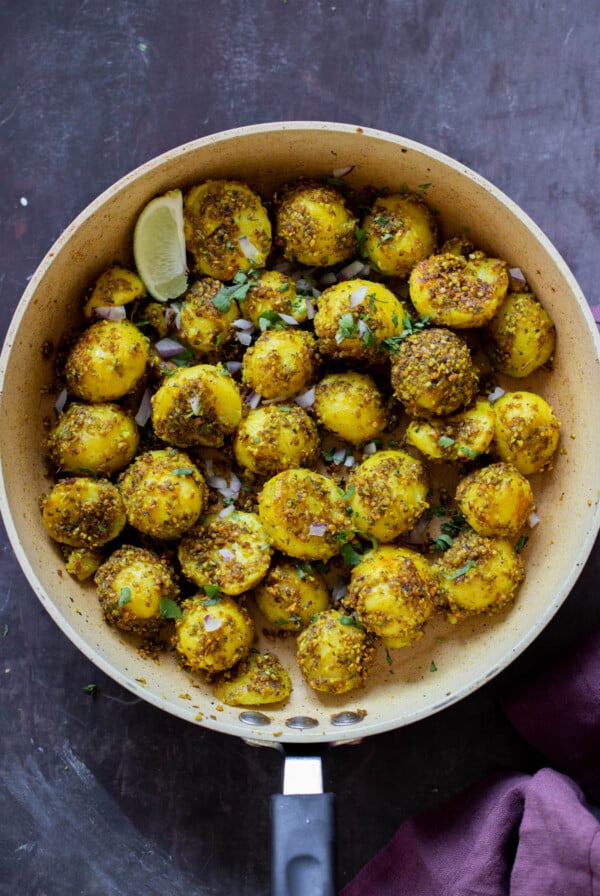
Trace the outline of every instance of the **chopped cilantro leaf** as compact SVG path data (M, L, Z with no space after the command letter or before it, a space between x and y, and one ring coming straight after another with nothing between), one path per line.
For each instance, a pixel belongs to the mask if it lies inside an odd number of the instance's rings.
M163 596L160 600L160 614L162 618L177 619L182 617L182 611L178 604L174 601Z

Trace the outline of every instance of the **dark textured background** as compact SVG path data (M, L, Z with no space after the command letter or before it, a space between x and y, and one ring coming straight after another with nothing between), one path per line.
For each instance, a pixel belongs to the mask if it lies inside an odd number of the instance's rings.
M564 255L592 305L597 303L598 179L600 123L599 13L597 1L483 0L272 0L201 2L150 0L0 0L0 308L2 335L32 272L60 232L98 193L138 164L175 145L228 127L285 119L323 119L376 127L426 143L463 161L496 184L531 215ZM281 760L277 753L186 724L137 700L94 668L56 628L28 587L2 531L0 546L0 893L4 896L179 896L223 894L258 896L269 889L269 796L280 788ZM596 549L565 606L532 647L506 672L460 704L416 725L325 753L325 783L338 794L338 881L344 883L385 843L405 816L434 806L496 768L532 769L544 762L517 737L500 710L503 690L573 646L583 633L600 624L600 548ZM89 682L99 687L95 701L82 690Z

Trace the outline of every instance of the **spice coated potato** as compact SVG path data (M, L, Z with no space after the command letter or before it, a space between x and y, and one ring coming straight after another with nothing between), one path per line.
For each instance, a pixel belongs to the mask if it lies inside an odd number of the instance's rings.
M208 490L203 476L187 454L172 448L144 452L121 474L119 484L129 524L139 531L154 538L170 540L178 538L196 523L207 502Z
M212 599L197 595L182 603L182 617L175 620L174 647L182 663L192 671L211 673L217 673L231 668L248 655L253 643L255 633L252 618L244 606L227 596L216 599Z
M404 439L405 444L415 447L430 461L464 461L472 459L488 451L495 434L495 413L488 399L478 398L471 407L442 418L433 418L429 420L421 418L411 420L405 432Z
M250 512L234 511L224 518L215 513L207 515L189 532L181 540L178 547L178 556L184 576L200 587L216 587L227 595L239 595L255 586L266 574L269 568L272 552L265 530L258 516Z
M506 296L509 283L507 264L502 260L489 258L480 253L475 253L467 258L451 253L440 255L434 255L420 262L412 269L409 279L410 300L421 317L428 317L434 325L449 327L458 329L480 327L490 321Z
M142 281L136 273L120 266L113 266L102 273L95 282L91 293L85 304L84 313L88 319L94 316L96 308L105 308L113 306L122 306L142 298L146 295L146 289Z
M468 523L478 534L489 536L497 535L507 537L517 536L524 528L530 515L534 510L534 498L530 482L511 464L500 462L472 472L460 480L455 495L455 500Z
M227 310L219 310L212 301L222 287L222 282L206 276L194 282L186 292L181 306L179 334L186 344L190 346L196 357L211 355L218 352L219 347L231 341L235 334L232 323L241 316L236 301L230 301Z
M271 404L251 409L241 421L235 432L233 447L235 457L239 465L259 477L270 477L286 469L315 466L320 454L320 440L315 422L304 410L295 404L290 406Z
M291 329L267 329L258 338L254 344L245 352L242 364L242 382L265 399L283 399L291 397L307 388L317 375L319 360L316 341L310 332L289 328Z
M352 512L352 524L355 530L375 538L378 542L387 543L394 541L400 534L411 529L429 506L427 499L429 484L426 472L422 463L401 450L383 450L369 457L353 470L348 480L349 502Z
M281 560L272 565L266 576L254 590L255 603L271 625L285 631L298 631L307 626L315 614L323 611L329 607L330 601L329 591L323 577L308 564Z
M391 380L396 396L402 403L410 416L430 418L449 414L469 404L475 395L477 387L477 376L468 346L461 337L446 328L436 327L415 332L401 342L392 361Z
M407 277L415 264L433 254L437 246L437 229L434 215L424 201L418 195L407 193L397 193L379 197L375 201L369 214L364 218L361 226L364 233L362 245L364 255L376 269L386 276Z
M194 268L198 273L224 281L233 279L237 272L264 267L271 248L272 230L267 212L259 196L247 184L226 180L210 180L190 188L184 197L184 231L187 250L192 259Z
M108 476L119 471L128 465L136 453L139 443L138 428L132 416L115 403L108 403L92 405L73 402L59 416L58 422L50 434L47 445L50 458L57 469L64 471L86 470L100 476Z
M530 475L549 467L558 445L560 433L560 426L553 409L541 396L527 391L505 392L494 404L495 424L494 449L500 459L515 466L523 475Z
M499 537L486 537L470 530L459 535L434 566L443 596L448 605L450 622L475 614L497 612L512 603L525 574L522 558L507 539Z
M101 607L108 623L120 629L144 635L156 634L164 623L163 601L177 601L179 590L172 568L153 551L132 545L122 545L98 568L94 578Z
M338 695L363 686L366 682L375 657L375 650L372 636L356 626L354 617L347 616L335 609L329 609L317 615L307 628L299 635L297 643L297 660L301 671L309 686L318 691L334 695Z
M244 318L250 320L256 326L260 326L261 317L269 319L269 316L283 314L291 316L300 324L307 320L308 310L305 297L297 292L295 280L290 276L275 270L264 270L248 290L245 297L241 302L241 306Z
M424 623L437 611L438 587L429 561L422 554L408 548L385 545L368 552L362 561L353 568L345 602L355 610L357 617L367 631L379 636L388 648L407 647L422 636Z
M241 660L231 672L225 672L213 687L216 698L227 705L240 706L258 706L281 702L289 697L292 687L289 675L277 657L270 653L260 653L256 652L248 655L245 659Z
M373 362L380 360L380 349L384 340L398 335L402 332L405 313L402 305L391 290L382 284L359 278L338 282L324 290L319 298L318 307L313 322L320 352L324 355L335 358Z
M237 385L225 367L221 365L200 364L190 367L181 368L170 374L152 397L152 424L157 435L164 441L181 448L197 445L212 446L222 446L225 437L234 431L242 416L242 399Z
M127 395L135 389L144 376L149 358L149 342L139 329L128 320L116 321L100 320L87 327L77 340L69 353L65 366L65 379L69 393L90 403L112 401Z
M346 441L356 445L363 444L381 435L388 422L388 417L384 398L374 379L370 375L353 371L327 374L315 387L314 411L319 422L328 430Z
M338 553L347 521L347 507L341 490L334 481L318 473L304 469L295 469L281 472L267 481L260 492L258 500L258 511L269 541L275 548L290 556L303 560L326 560Z
M126 521L125 509L119 489L108 480L79 477L60 480L42 500L42 517L44 526L51 537L57 542L75 547L96 547L104 545L118 536L124 528Z
M275 242L283 251L284 257L306 265L324 267L334 265L349 259L357 251L356 229L358 222L349 207L343 194L333 186L309 181L289 185L277 199L276 211Z
M485 346L495 368L502 373L517 378L522 378L549 362L554 352L556 335L554 325L550 317L536 297L528 292L510 292L484 331Z
M95 573L104 559L103 551L99 548L78 547L67 551L67 555L65 561L65 568L71 576L81 582L91 578Z

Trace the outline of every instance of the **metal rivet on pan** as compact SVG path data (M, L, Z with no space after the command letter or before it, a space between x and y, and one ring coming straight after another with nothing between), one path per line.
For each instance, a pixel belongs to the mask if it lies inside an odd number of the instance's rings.
M287 719L285 723L287 727L295 729L303 729L314 728L319 724L317 720L313 718L304 716L298 716Z
M344 711L331 716L331 721L333 725L340 726L353 725L361 721L365 716L352 711Z
M271 720L263 713L256 711L244 711L239 714L239 720L246 724L256 726L266 726L271 724Z

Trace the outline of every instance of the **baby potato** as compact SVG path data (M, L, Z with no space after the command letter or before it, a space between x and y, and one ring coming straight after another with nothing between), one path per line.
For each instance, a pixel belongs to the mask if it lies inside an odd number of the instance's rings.
M318 420L326 429L353 444L363 444L379 436L386 427L388 420L384 397L371 376L353 371L340 373L331 373L324 377L315 387L314 409Z
M486 348L495 368L502 373L517 378L522 378L544 365L551 359L555 346L555 327L549 315L535 296L529 292L509 292L499 309L484 330Z
M93 548L79 547L69 551L65 561L65 568L72 577L81 582L85 581L93 576L104 559L102 551L97 548Z
M102 273L96 281L84 308L85 317L89 319L94 316L96 308L115 306L123 306L146 296L146 290L142 281L136 273L119 266L113 266Z
M213 354L223 345L231 341L235 334L232 323L241 316L236 302L232 300L225 311L215 306L212 300L222 288L222 282L206 276L194 282L185 294L181 304L179 333L184 341L190 346L197 357Z
M391 379L395 394L402 403L410 416L430 418L449 414L470 403L476 393L477 377L468 346L460 336L443 327L435 327L414 333L401 341L396 353L392 358Z
M401 533L410 530L428 507L427 497L429 485L425 469L421 462L400 449L379 451L365 460L353 470L348 480L349 502L352 512L352 524L357 531L374 537L378 542L387 543L394 541Z
M154 538L167 540L178 538L196 522L207 502L208 490L203 476L187 454L172 448L149 451L142 454L121 474L119 482L129 524L139 531Z
M177 601L179 591L172 568L152 550L124 544L113 553L98 569L94 578L100 603L107 622L120 629L146 635L156 634L163 625L165 601Z
M289 697L292 687L289 675L277 657L269 652L263 653L251 653L229 672L225 672L213 686L214 696L223 703L234 706L258 706L281 702Z
M315 472L304 469L285 470L267 481L261 490L258 501L258 513L272 546L293 557L304 560L326 560L338 553L341 544L340 539L347 523L346 505L342 493L333 480Z
M461 479L457 487L455 498L459 508L470 526L480 535L509 537L516 536L521 532L534 508L533 492L529 481L511 464L499 462L473 472Z
M209 514L181 539L178 548L178 556L184 576L200 587L217 588L227 595L239 595L256 585L268 571L272 554L265 530L258 516L250 512L234 511L224 518L216 514Z
M231 668L249 654L254 638L254 627L252 619L245 607L235 601L230 597L224 596L218 599L209 599L200 595L196 595L182 603L182 617L175 621L174 647L182 664L194 672L217 673Z
M375 201L370 212L364 219L361 227L364 232L363 252L373 266L384 275L404 278L408 275L416 263L435 253L437 242L437 230L434 215L426 204L419 196L409 193L397 193L379 197Z
M405 313L402 305L393 293L383 284L357 278L336 283L322 292L313 322L320 352L329 357L374 362L380 359L380 347L383 341L402 332Z
M430 564L421 554L408 548L385 545L368 552L352 571L346 603L355 610L357 617L367 631L379 636L387 648L407 647L422 636L424 623L435 613L438 588Z
M299 323L306 322L308 311L305 297L297 293L295 280L285 274L275 270L264 270L249 288L244 299L240 300L244 318L253 322L255 326L260 327L261 318L268 320L275 315L285 314L291 316Z
M242 380L245 385L267 399L281 399L288 398L304 390L316 377L319 361L316 341L310 333L301 330L291 329L267 329L258 338L254 344L244 354L242 365Z
M333 186L311 181L302 181L285 187L278 199L276 209L276 244L282 249L285 258L309 266L332 266L349 258L357 252L356 227L358 222L349 207L343 194Z
M495 429L495 414L492 406L487 399L476 399L473 406L443 418L427 419L420 418L411 420L404 435L404 443L415 447L429 460L462 461L473 459L488 450L494 437Z
M226 436L234 431L242 417L242 400L238 387L226 367L221 365L200 364L190 367L180 368L166 378L152 398L152 422L156 435L164 441L181 448L197 445L212 446L221 446Z
M329 592L324 579L309 564L300 564L285 560L281 560L273 565L263 580L254 590L254 596L258 607L270 624L283 631L298 631L307 626L314 615L328 608L330 603Z
M66 386L69 392L79 398L91 403L117 400L133 391L144 376L149 358L149 344L147 339L137 327L128 320L116 321L100 320L87 327L77 340L68 355L65 367Z
M525 575L523 560L508 540L500 537L485 537L473 531L466 531L459 535L436 563L435 568L443 595L449 605L450 621L482 613L491 614L502 609L513 601Z
M495 427L494 448L500 459L515 466L522 474L529 475L550 467L559 441L560 425L551 406L539 395L525 391L505 392L494 404L495 418L496 422Z
M286 406L271 404L251 409L241 421L235 432L233 447L235 457L239 465L260 477L270 477L283 470L301 467L313 467L319 457L320 445L317 427L311 417L297 405Z
M366 682L375 657L375 649L372 637L361 628L356 626L354 617L346 615L334 609L329 609L317 615L313 622L299 635L297 643L297 661L302 674L310 687L320 692L338 695L363 686Z
M409 277L410 300L421 317L428 317L433 324L457 329L479 327L490 321L506 296L509 282L507 266L503 260L485 257L481 252L467 258L451 253L431 256L415 265Z
M50 536L57 542L75 547L99 547L117 537L124 528L126 521L125 508L118 488L108 480L83 477L60 480L42 500L41 506L43 523Z
M87 470L99 476L109 476L128 465L137 451L139 440L138 428L133 417L118 405L113 403L91 405L73 402L60 414L58 422L50 434L47 445L51 459L59 470L68 471Z
M190 188L184 198L184 231L187 249L197 272L223 281L232 280L237 272L264 267L271 248L271 224L266 210L259 196L248 185L232 180L210 180Z

